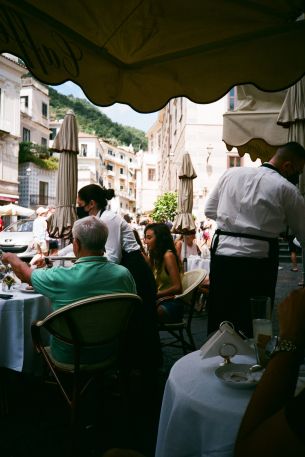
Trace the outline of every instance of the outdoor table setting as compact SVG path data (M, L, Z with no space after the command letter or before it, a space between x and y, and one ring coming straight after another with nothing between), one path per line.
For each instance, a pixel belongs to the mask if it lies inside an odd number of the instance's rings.
M197 255L199 256L194 255L190 255L187 259L187 267L188 271L190 271L196 269L203 269L207 271L209 274L210 270L210 258L208 257L204 257Z
M201 455L210 456L232 457L235 438L244 412L250 399L253 388L242 388L241 383L238 389L228 385L216 376L215 372L222 360L220 356L202 359L200 351L196 351L185 356L176 362L171 371L165 387L160 419L155 457L176 457L197 456ZM255 360L252 356L236 356L233 362L240 363L254 364Z
M31 323L36 320L40 320L47 316L51 310L48 298L35 292L34 290L26 289L27 284L21 284L11 287L11 289L0 294L0 367L2 367L21 372L36 374L40 371L39 355L36 353L32 343L31 332ZM11 298L4 298L9 295Z
M261 338L269 335L268 331L265 336L266 329L262 327L255 339L244 339L234 330L234 326L229 322L225 321L220 324L219 328L203 345L200 350L191 353L178 360L171 369L165 388L160 417L155 457L173 457L206 456L233 457L234 451L234 445L241 421L252 394L262 376L270 355L267 345L263 354L257 350ZM300 369L298 382L296 388L295 395L305 387L305 364ZM256 307L260 298L260 306L268 307L268 300L264 297L255 297ZM253 323L254 328L258 319L254 318ZM270 347L275 338L270 337Z

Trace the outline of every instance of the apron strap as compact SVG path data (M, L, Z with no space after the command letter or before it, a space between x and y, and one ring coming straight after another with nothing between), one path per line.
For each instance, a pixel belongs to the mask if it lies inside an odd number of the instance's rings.
M253 235L245 233L233 232L226 231L219 229L217 229L214 234L212 242L211 253L211 255L215 255L219 242L219 236L222 235L234 237L238 237L258 240L263 241L265 241L269 243L269 258L272 259L270 258L276 259L278 255L278 239L276 238L266 237L258 235Z

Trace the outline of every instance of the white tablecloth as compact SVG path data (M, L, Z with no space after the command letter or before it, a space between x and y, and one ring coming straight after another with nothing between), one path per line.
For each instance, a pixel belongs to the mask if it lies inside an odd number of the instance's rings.
M210 259L208 258L203 258L199 256L192 255L187 258L187 271L190 271L196 269L205 269L209 275L210 269Z
M235 440L241 420L252 393L254 389L239 389L225 385L216 377L214 372L222 360L219 356L207 359L202 359L198 350L182 358L173 366L166 384L161 411L156 451L155 457L233 457L233 449ZM254 363L253 359L245 356L236 356L232 361L236 363Z
M39 370L39 360L32 343L31 332L31 323L35 320L39 320L44 318L51 311L48 299L40 294L28 294L17 291L13 291L13 298L8 300L0 299L0 367L5 367L19 372L23 371L33 373Z

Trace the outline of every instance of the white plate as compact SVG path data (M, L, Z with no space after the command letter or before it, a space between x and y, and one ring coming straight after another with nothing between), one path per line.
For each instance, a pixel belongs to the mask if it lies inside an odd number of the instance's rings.
M215 370L215 374L222 382L231 387L243 389L248 388L252 388L256 386L262 375L263 371L251 373L248 369L254 364L236 364L231 362L231 363L219 367Z
M28 290L30 289L19 289L19 292L31 294L37 294L37 293L34 289Z

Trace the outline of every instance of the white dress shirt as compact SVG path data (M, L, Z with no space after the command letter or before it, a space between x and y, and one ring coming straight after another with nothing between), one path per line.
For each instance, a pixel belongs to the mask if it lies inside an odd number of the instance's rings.
M120 215L116 214L109 210L105 210L100 216L100 212L97 216L100 217L100 220L105 223L108 228L109 233L105 247L106 251L105 256L111 261L118 264L121 262L122 256L122 250L129 252L139 250L140 248L136 240L133 232L130 226Z
M273 238L277 238L279 234L285 232L288 225L303 247L305 247L305 201L297 188L275 170L266 167L250 168L232 168L226 171L220 179L207 202L205 208L206 217L216 220L218 229L238 233L244 233ZM217 255L256 257L261 258L267 257L269 248L268 242L238 237L220 235Z

